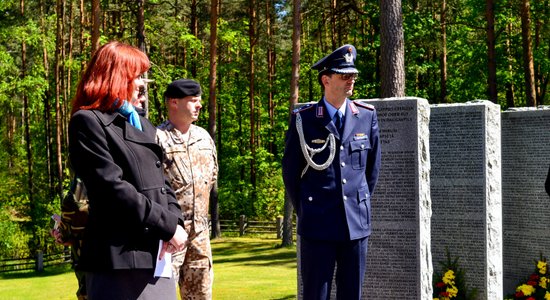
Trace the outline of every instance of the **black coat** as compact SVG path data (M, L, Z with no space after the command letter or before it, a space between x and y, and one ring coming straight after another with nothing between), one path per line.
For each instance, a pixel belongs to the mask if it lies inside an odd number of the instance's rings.
M86 271L94 271L120 269L151 269L155 267L159 240L169 241L173 236L178 223L182 224L180 208L173 192L164 177L162 164L163 152L160 146L155 143L155 127L146 119L141 117L143 132L135 128L119 113L104 113L94 110L80 110L72 116L69 126L69 152L71 164L76 173L83 181L87 189L89 201L89 219L84 235L79 268Z

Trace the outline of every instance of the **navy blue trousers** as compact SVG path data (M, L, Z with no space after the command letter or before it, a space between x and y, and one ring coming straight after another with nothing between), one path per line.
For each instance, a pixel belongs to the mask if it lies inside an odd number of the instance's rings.
M338 300L360 300L362 292L362 284L364 280L366 269L366 260L368 245L368 237L356 240L335 242L325 241L309 240L305 238L300 238L300 258L301 276L303 284L303 300L330 300L332 282L336 266L336 283L337 289L336 294Z

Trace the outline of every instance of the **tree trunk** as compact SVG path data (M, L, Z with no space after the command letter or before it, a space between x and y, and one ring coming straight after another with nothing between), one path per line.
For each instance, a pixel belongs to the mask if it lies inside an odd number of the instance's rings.
M525 85L526 97L526 106L537 107L536 98L534 76L534 67L532 47L531 38L531 32L530 28L531 24L530 9L530 0L521 0L521 15L522 37L523 58L524 70Z
M86 39L84 34L85 22L86 24L85 17L84 0L80 0L80 9L79 7L80 15L80 30L79 34L80 44L80 53L84 53L86 46ZM86 64L86 60L82 58L81 65L81 71L85 68Z
M211 0L210 17L210 60L209 93L208 110L209 114L208 125L208 131L212 139L216 140L216 118L217 106L216 91L217 69L217 39L218 1L216 0ZM211 234L211 238L217 238L221 237L221 230L219 216L218 187L216 183L212 189L210 196L210 209L212 229Z
M137 46L142 52L147 53L145 38L145 33L144 4L144 0L137 0L137 14L136 12L137 21L136 36ZM148 93L145 93L144 109L147 118L149 115L149 97ZM148 79L148 74L144 74L144 78ZM147 84L145 84L145 88L147 89Z
M92 23L91 44L92 48L91 49L91 53L94 53L99 47L100 28L101 20L101 9L100 4L101 0L92 0Z
M330 7L331 15L330 13L331 23L331 27L329 32L330 34L332 49L335 49L339 47L337 43L337 36L336 19L337 17L336 12L337 4L337 0L331 0L330 3Z
M442 0L441 7L441 14L440 12L441 20L440 18L442 44L441 57L440 59L441 63L441 83L440 103L448 103L447 94L447 39L446 24L447 20L446 19L446 0Z
M300 39L301 33L301 0L293 0L293 22L292 47L292 66L290 88L289 111L289 125L291 116L290 112L298 102L299 96L299 83L300 59L301 43ZM282 246L289 246L293 245L293 228L292 224L293 208L287 193L285 193L284 206Z
M506 102L508 107L515 107L514 82L512 78L514 73L513 68L513 64L514 60L511 49L511 44L510 37L512 33L512 24L508 23L506 26L507 33L505 47L506 45L506 55L508 63L508 67L509 79L508 78L505 85L506 87Z
M268 42L266 54L268 78L268 114L270 125L268 135L268 152L276 156L275 147L275 137L273 134L273 130L275 125L274 104L273 98L274 96L273 85L273 81L275 74L275 53L274 48L275 42L274 37L273 18L273 14L271 8L273 4L273 0L266 0L266 22L267 38Z
M255 57L256 24L256 12L255 7L256 5L255 0L249 0L249 14L250 18L249 31L250 48L249 67L250 76L249 79L249 90L250 88L249 97L250 119L250 149L251 153L250 168L250 182L252 186L252 199L255 199L256 177L256 137L256 120L255 115L256 111L254 95L255 97L255 65L254 61Z
M66 69L65 90L65 95L62 108L62 115L63 123L62 121L63 145L63 149L68 149L68 134L66 134L68 131L68 125L70 116L68 114L69 110L71 87L71 79L72 75L71 70L72 60L72 56L74 44L73 40L74 36L73 28L74 12L73 1L69 1L69 5L68 30L68 45L66 57L67 57L68 64L65 69ZM67 156L65 159L64 165L66 165Z
M33 159L31 139L30 128L30 114L28 97L25 89L22 92L24 126L27 160L27 185L30 208L30 216L33 224L37 223L40 216L38 215L37 204L35 203L33 179L34 176L33 171ZM20 74L21 81L24 81L26 76L27 60L26 43L23 39L21 46L21 76ZM33 252L37 250L39 236L36 226L32 226L32 230L31 251ZM22 19L25 19L25 4L24 0L20 0L20 10Z
M546 61L542 59L534 61L534 72L536 92L536 98L537 104L542 105L547 104L544 100L550 78L550 72L546 71L545 73L543 66L545 64L540 61ZM539 0L539 7L543 7L544 9L538 11L538 17L535 21L535 36L534 47L535 51L541 50L541 40L545 41L544 40L545 36L544 35L549 25L547 20L549 19L548 14L550 11L550 4L548 0L544 0L541 4ZM550 58L550 48L548 48L547 53L547 59Z
M49 191L49 195L53 200L55 197L55 178L52 167L52 140L51 142L52 131L51 126L50 103L51 91L48 84L45 89L44 102L44 117L45 139L46 163ZM47 82L49 78L49 71L48 52L45 37L42 41L43 52L42 50L44 70L44 77ZM40 0L40 15L41 31L44 37L46 35L45 12L45 4L43 0Z
M495 44L496 40L495 29L495 0L486 0L486 12L487 26L486 30L487 34L488 65L488 96L490 101L494 103L498 103L497 83L496 72L496 59Z
M199 19L197 15L197 2L196 0L192 0L191 3L191 15L190 30L191 34L197 38L198 39L199 38L198 33L198 19ZM191 65L191 73L194 78L198 77L197 76L197 69L198 51L194 48L193 51L191 55L193 59L193 61Z
M64 44L63 35L63 22L64 0L57 0L57 7L56 39L55 62L55 86L56 90L55 101L55 116L56 126L55 130L56 144L57 187L57 191L60 200L63 196L63 184L62 143L62 127L61 125L62 121L60 100L62 91L62 74L63 48Z
M404 41L401 6L401 0L380 0L381 46L381 98L396 97L401 97L405 96L405 80L404 57Z

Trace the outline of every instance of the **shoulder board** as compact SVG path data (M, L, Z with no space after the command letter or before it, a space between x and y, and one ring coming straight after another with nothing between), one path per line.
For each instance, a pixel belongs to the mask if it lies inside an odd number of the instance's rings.
M313 108L313 104L307 104L305 105L300 107L293 110L292 113L293 114L295 114L309 109Z
M375 110L375 107L373 105L362 102L357 101L353 101L354 103L355 104L360 107L365 108L369 110Z

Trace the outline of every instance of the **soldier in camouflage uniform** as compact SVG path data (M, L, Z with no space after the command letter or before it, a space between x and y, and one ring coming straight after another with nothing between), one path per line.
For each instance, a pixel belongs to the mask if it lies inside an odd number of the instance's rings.
M180 289L181 299L211 299L213 277L212 258L208 226L209 198L210 192L217 179L218 170L216 149L214 142L207 131L202 128L192 124L198 117L201 107L201 89L199 84L193 80L181 79L173 82L168 86L164 95L168 113L168 120L157 127L157 142L163 147L166 156L164 164L165 174L170 181L182 210L184 221L184 227L188 235L187 247L184 251L172 254L172 262L173 272Z

